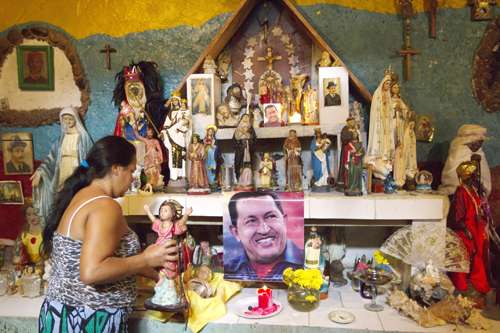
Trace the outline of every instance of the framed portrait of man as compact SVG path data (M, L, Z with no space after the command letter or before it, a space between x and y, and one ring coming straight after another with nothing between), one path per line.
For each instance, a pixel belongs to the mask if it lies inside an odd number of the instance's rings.
M231 192L225 193L225 206L223 214L224 271L224 279L231 280L277 282L282 281L282 272L289 267L295 269L304 267L304 197L302 192L285 192L259 191L257 192Z
M263 127L279 127L284 126L284 122L281 118L281 104L277 103L270 103L268 104L263 104L263 115L264 113Z
M3 133L1 136L3 160L3 166L4 174L9 175L32 174L34 169L33 153L32 134L28 132L18 132L14 133Z
M191 111L193 119L193 133L203 134L205 129L208 125L215 124L215 106L220 104L221 100L221 83L219 78L213 74L191 74L187 81L187 95L188 107Z
M24 204L24 200L22 188L22 185L20 181L0 181L0 204L7 204L22 205Z
M320 67L318 75L319 79L318 85L319 89L319 101L321 125L336 125L345 124L345 121L349 114L349 80L347 70L343 67Z
M17 49L18 79L18 85L21 90L50 91L54 91L54 64L53 49L51 46L37 45L19 45Z

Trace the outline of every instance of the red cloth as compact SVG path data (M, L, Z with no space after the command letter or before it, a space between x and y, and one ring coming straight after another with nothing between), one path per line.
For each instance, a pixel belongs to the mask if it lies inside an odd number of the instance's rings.
M5 238L15 240L21 231L25 220L22 211L22 205L12 205L0 204L0 238ZM31 175L5 175L4 170L3 156L0 152L0 181L4 181L8 180L15 181L20 181L22 185L23 195L25 199L32 196L32 188L30 179ZM35 161L35 170L40 163L39 161Z
M458 291L463 291L467 290L467 280L469 279L471 284L474 289L481 293L486 293L491 289L487 277L487 265L488 261L487 257L489 245L487 230L487 221L480 210L481 199L475 190L465 185L460 185L455 192L454 203L455 230L458 235L463 241L470 257L470 273L450 273L450 277Z

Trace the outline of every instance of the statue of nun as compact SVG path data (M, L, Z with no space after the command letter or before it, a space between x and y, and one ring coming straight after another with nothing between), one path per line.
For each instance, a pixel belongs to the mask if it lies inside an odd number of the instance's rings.
M34 207L37 213L45 220L48 216L55 198L55 194L62 188L65 180L72 174L74 170L86 156L93 144L92 140L86 130L76 110L72 107L66 107L61 110L59 116L61 127L61 133L58 141L54 142L48 155L37 169L31 178L33 189Z

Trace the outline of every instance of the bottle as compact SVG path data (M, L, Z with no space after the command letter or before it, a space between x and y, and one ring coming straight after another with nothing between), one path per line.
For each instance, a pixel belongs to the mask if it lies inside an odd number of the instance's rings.
M317 232L317 227L313 226L310 232L307 240L305 244L305 260L304 267L307 269L319 269L320 264L321 250L321 244L322 242L320 237Z

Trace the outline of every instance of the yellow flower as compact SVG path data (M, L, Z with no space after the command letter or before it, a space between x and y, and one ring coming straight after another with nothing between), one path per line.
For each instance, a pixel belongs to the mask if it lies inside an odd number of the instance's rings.
M317 298L313 295L309 295L305 297L305 300L311 303L313 303L317 301Z
M373 255L374 259L377 264L383 264L388 265L389 263L387 259L385 258L380 250L376 250Z

